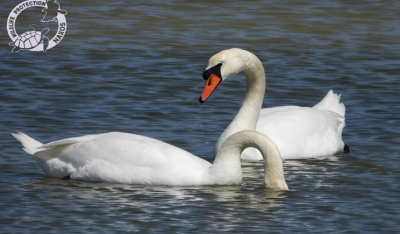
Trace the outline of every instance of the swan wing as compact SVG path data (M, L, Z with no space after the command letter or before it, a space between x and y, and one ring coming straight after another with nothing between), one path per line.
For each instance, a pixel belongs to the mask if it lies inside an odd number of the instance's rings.
M72 138L52 142L41 146L43 150L35 153L34 158L48 175L56 177L62 177L69 176L74 179L123 183L140 184L157 184L180 185L200 183L202 175L211 165L208 161L195 156L184 150L161 141L151 138L143 136L125 133L115 133L110 133Z
M341 133L343 122L343 117L335 112L322 110L306 107L289 107L287 108L279 108L275 110L262 109L257 125L256 130L266 134L271 137L278 147L281 153L282 158L293 158L312 157L332 155L343 149L344 144L341 138Z

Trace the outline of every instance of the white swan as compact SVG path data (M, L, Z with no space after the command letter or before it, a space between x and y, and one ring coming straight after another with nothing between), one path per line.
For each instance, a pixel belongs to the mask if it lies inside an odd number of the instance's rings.
M260 60L253 54L247 51L240 49L234 48L222 51L210 58L208 66L204 72L203 77L206 81L205 87L200 98L201 103L205 102L214 91L220 82L240 72L244 73L247 79L247 88L245 98L241 107L238 113L233 120L221 135L215 147L215 153L218 152L223 142L231 135L242 130L254 130L259 131L269 136L275 142L283 159L304 158L333 155L337 153L349 150L348 146L343 143L342 138L342 131L345 125L345 108L344 104L340 103L340 95L335 94L330 90L324 99L313 107L286 106L261 109L265 91L265 74L263 66ZM249 160L261 160L262 158L259 152L254 149L248 148L242 154L242 158Z
M242 180L242 175L240 157L242 151L247 147L256 147L265 158L265 172L264 181L266 186L275 189L287 190L288 186L285 181L281 157L275 144L266 135L253 131L242 131L231 136L222 144L213 164L186 151L158 140L138 135L114 132L96 135L90 135L74 138L70 138L43 144L22 133L12 134L15 138L21 142L26 152L32 155L36 161L47 175L60 178L67 177L72 179L133 184L160 185L179 185L184 186L207 185L223 185L240 184Z

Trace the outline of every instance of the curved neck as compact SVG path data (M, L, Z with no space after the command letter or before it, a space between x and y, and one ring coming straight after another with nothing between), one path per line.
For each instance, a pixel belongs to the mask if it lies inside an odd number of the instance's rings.
M254 55L250 53L250 57L247 57L244 62L244 67L242 71L245 73L247 81L246 94L244 100L240 109L235 117L229 125L224 131L221 135L215 147L214 156L218 151L223 143L228 137L237 132L244 130L255 130L257 122L260 112L262 105L265 92L265 74L263 66L260 60Z
M260 142L257 148L257 144L251 147L258 149L261 153L263 157L264 161L264 183L266 187L283 190L288 190L288 187L284 177L283 165L280 153L275 143L267 136L260 133L258 133L264 137L263 143L266 144L262 147L260 147Z
M239 174L242 177L240 156L243 150L249 147L257 148L261 153L264 159L264 182L267 187L276 189L287 190L288 188L285 180L281 156L274 142L268 137L258 132L248 130L246 131L242 131L231 136L223 143L215 158L214 162L211 168L209 169L208 174L217 181L226 181L232 178L236 178Z

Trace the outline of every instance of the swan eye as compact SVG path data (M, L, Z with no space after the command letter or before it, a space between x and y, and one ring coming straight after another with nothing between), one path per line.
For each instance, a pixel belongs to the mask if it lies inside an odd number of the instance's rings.
M207 80L211 74L213 74L221 78L222 78L221 75L221 70L222 62L214 66L209 69L205 70L203 73L203 79Z
M210 69L206 70L203 72L203 79L205 80L209 79L208 78L211 74Z

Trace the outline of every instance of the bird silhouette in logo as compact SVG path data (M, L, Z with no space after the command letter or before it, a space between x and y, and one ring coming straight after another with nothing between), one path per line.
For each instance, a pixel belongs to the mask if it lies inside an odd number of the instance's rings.
M41 22L57 22L57 17L58 13L66 15L67 13L67 11L60 8L60 4L55 0L53 2L49 0L47 3L47 7L41 11L46 13L45 14L42 19Z

